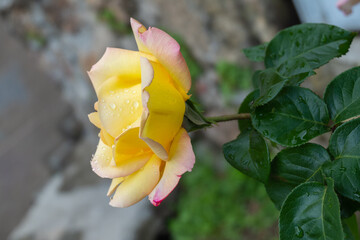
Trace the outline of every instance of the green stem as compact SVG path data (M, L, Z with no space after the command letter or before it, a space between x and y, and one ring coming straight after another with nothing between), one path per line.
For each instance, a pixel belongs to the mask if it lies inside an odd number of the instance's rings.
M240 114L223 115L224 116L207 117L206 119L212 122L222 122L235 120L244 119L249 119L251 118L250 113L238 113Z

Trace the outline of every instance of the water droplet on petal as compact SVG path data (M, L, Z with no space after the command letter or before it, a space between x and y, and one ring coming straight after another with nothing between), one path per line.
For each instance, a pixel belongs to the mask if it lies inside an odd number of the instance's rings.
M117 106L113 103L110 103L110 108L115 109L116 107Z
M136 110L139 106L139 102L136 101L133 103L133 106Z
M130 102L130 100L127 99L126 102L128 105Z

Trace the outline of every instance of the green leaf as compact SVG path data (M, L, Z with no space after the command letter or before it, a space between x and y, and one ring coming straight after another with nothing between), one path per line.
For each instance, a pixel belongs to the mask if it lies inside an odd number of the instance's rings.
M254 102L254 107L260 106L265 104L272 100L281 90L284 86L286 82L286 79L282 78L274 69L267 69L262 71L261 71L258 76L258 83L260 91L260 95Z
M341 74L334 79L328 86L325 92L324 99L328 107L331 118L336 123L343 121L356 116L360 116L360 67L355 67Z
M271 199L275 204L278 209L280 209L287 195L298 185L305 182L312 181L323 182L323 178L320 170L322 165L326 162L330 162L330 157L326 150L321 146L316 144L308 143L298 147L290 148L285 149L278 153L271 163L271 171L269 180L266 186L266 189Z
M289 195L283 205L280 214L279 226L280 228L280 240L300 239L313 240L340 240L344 239L340 216L340 211L339 202L333 187L333 179L327 179L328 186L325 186L316 182L310 182L304 183L295 188Z
M192 100L190 100L190 99L186 101L185 106L185 112L184 116L183 127L189 132L199 129L203 128L208 127L210 126L212 122L205 118Z
M270 171L270 162L269 151L266 142L258 132L253 129L240 133L237 139L236 139L223 145L223 152L226 160L235 168L243 173L260 181L264 183L267 181Z
M281 31L271 40L266 49L265 61L264 59L266 68L277 67L286 61L292 59L302 58L305 59L311 68L315 69L325 64L335 57L339 57L347 52L353 39L356 34L345 30L335 26L324 24L307 23L294 26Z
M291 86L297 86L301 84L306 78L315 74L311 67L304 58L294 58L296 59L291 59L287 60L278 67L277 70L282 77L287 79L286 85Z
M243 49L243 51L246 57L250 60L255 62L259 62L264 61L266 48L268 44L269 43L263 43L263 44L256 46Z
M253 75L252 78L253 87L256 89L259 88L260 82L260 73L264 70L256 70Z
M326 175L332 177L335 181L335 187L338 192L344 196L353 200L360 202L360 131L360 119L355 119L345 123L337 128L330 139L329 148L329 153L336 159L332 162L324 165L324 170Z
M238 113L249 113L253 111L253 110L251 107L251 106L253 102L259 95L259 90L254 90L253 92L249 93L245 99L243 101L239 108ZM252 128L251 120L249 119L242 119L238 120L238 125L239 129L241 132Z
M356 216L356 215L353 214L351 217L342 220L342 224L344 231L344 240L359 240L360 238Z
M348 218L353 215L356 211L360 209L360 203L356 201L349 199L341 195L338 195L339 201L340 201L341 211L341 218Z
M253 126L267 138L283 146L295 146L303 144L309 140L330 130L327 125L329 120L328 111L324 102L315 94L308 89L293 86L291 87L286 87L270 102L265 105L256 108L254 112L251 115Z

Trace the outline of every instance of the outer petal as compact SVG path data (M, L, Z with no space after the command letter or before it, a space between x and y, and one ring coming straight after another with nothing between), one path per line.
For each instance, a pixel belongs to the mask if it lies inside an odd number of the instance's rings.
M100 132L100 137L104 144L105 143L107 146L112 147L114 145L115 139L115 138L108 133L103 127Z
M145 32L146 31L147 31L146 27L144 27L141 23L136 20L132 18L131 17L130 21L132 29L138 48L140 52L148 53L152 54L151 53L143 43L139 37L140 34Z
M152 155L154 156L148 162L143 169L140 170L127 177L121 185L117 188L115 193L113 197L110 202L110 205L116 207L127 207L133 205L141 200L152 191L158 182L160 177L160 171L161 161L156 155Z
M118 77L114 77L107 80L101 87L98 93L99 103L98 105L101 124L108 133L115 138L127 129L134 127L139 126L140 122L140 117L142 113L141 92L141 86L140 82L135 84L132 82L127 82Z
M109 196L113 194L118 186L126 179L123 177L119 177L121 178L116 178L112 179L112 181L108 191L107 196Z
M162 200L166 198L176 186L180 179L181 175L187 171L191 171L195 162L195 156L192 147L190 139L186 131L182 128L176 136L170 150L170 157L165 166L163 174L160 181L153 191L149 194L149 199L153 205L158 206Z
M91 161L91 165L94 172L101 177L106 178L113 178L120 177L118 174L115 162L113 158L112 152L112 148L103 143L101 139L100 138L99 143L97 149Z
M98 94L101 85L107 80L112 77L116 76L123 80L139 83L140 81L140 56L139 52L115 48L107 48L102 58L94 65L88 73L93 85L96 92Z
M103 140L100 139L96 152L91 162L92 170L101 177L106 178L117 178L127 176L133 173L138 170L142 167L147 163L153 154L148 151L140 154L134 155L126 155L120 156L116 155L116 159L113 158L113 149L101 141Z
M337 3L337 7L344 12L344 14L348 15L352 13L352 7L360 2L360 0L339 0Z
M101 128L101 124L100 119L98 112L93 112L88 115L89 120L92 124L98 128Z
M191 86L191 78L189 70L185 61L180 51L180 45L169 35L163 31L159 29L150 27L149 29L145 31L146 28L140 23L132 18L131 23L132 27L138 46L139 50L146 53L150 53L155 56L158 60L168 71L175 82L178 89L181 93L186 99L188 98L186 94L189 90Z
M142 57L141 59L142 73L142 89L143 87L142 99L144 111L141 117L140 136L159 157L165 161L168 157L168 152L172 141L181 126L185 110L185 104L184 100L173 84L167 71L158 63L152 62L147 59Z
M125 132L118 138L116 142L113 150L113 154L117 168L118 168L119 176L127 176L133 173L141 168L146 164L153 154L150 149L144 141L139 138L139 128L132 128Z

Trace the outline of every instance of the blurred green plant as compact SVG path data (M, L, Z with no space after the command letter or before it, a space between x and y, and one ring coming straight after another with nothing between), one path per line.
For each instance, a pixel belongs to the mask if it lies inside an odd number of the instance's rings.
M230 97L234 95L234 92L241 90L247 90L251 87L252 81L252 73L251 69L244 67L238 65L230 62L224 61L219 61L216 65L216 71L221 79L220 88L222 94L225 98L225 100L229 100Z
M100 10L98 14L98 18L102 21L104 21L110 28L112 30L116 33L119 34L130 34L133 32L132 31L129 25L124 23L118 19L117 18L113 11L107 8L103 8L105 9Z
M46 45L47 41L46 39L40 32L32 30L33 31L30 31L26 32L25 38L27 42L30 42L35 44L39 47L44 47Z
M220 174L208 164L213 158L209 152L206 156L197 156L197 162L193 170L192 174L187 175L182 182L183 190L177 206L177 217L170 222L170 232L175 240L215 240L263 239L265 240L276 239L274 228L276 224L278 213L268 197L264 188L261 184L231 168L226 168L224 172Z

